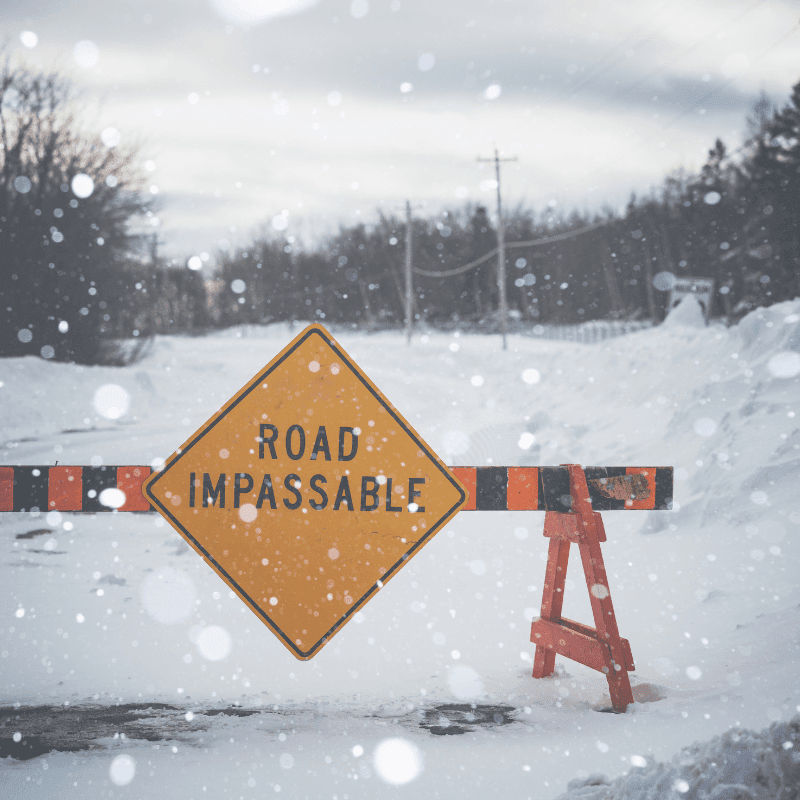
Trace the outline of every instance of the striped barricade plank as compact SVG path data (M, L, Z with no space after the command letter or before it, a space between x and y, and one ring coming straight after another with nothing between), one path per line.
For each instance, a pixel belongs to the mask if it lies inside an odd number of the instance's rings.
M124 493L125 501L119 511L148 511L152 509L141 493L141 485L151 473L151 467L137 465L125 466L0 466L0 511L48 510L94 512L111 511L115 508L101 502L100 496L104 489L118 489ZM466 466L450 468L468 491L469 498L462 511L491 511L502 510L574 512L568 467L515 467L497 466L475 467ZM672 506L673 467L584 467L593 511L638 510L667 510Z
M454 474L468 490L471 499L461 510L534 510L568 513L573 512L568 467L499 467L451 467ZM588 467L583 468L587 482L593 511L636 510L668 510L672 507L673 467Z
M152 511L151 506L141 493L141 485L151 473L151 467L137 465L115 466L32 466L0 467L0 511L70 511L83 512L128 511ZM103 492L108 489L120 490L125 498L115 493L104 503Z

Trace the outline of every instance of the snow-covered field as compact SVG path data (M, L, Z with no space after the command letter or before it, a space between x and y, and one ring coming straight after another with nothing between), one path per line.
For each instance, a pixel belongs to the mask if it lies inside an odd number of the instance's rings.
M313 661L297 662L157 514L0 514L0 744L26 735L26 709L37 705L87 709L68 718L78 729L103 705L164 703L148 723L167 732L159 743L102 727L92 749L0 762L0 798L201 797L410 797L553 798L598 772L612 778L671 759L682 747L740 727L761 730L800 711L800 299L754 312L733 328L701 326L691 307L679 308L662 326L593 345L513 337L504 353L497 337L429 334L407 347L402 335L335 332L338 341L448 464L558 465L565 464L675 466L675 504L672 512L606 512L604 553L621 634L630 640L637 669L631 676L636 702L623 716L597 712L609 703L604 676L559 657L555 679L532 680L529 623L540 605L547 541L542 535L543 514L522 512L461 513ZM147 359L131 368L80 368L28 358L0 361L0 464L148 464L169 454L301 329L283 325L200 338L159 337ZM499 707L498 720L459 735L431 735L464 715L437 706L468 703ZM578 558L572 558L563 615L592 624ZM694 786L671 777L658 797L695 796ZM159 594L159 574L179 589L167 598ZM575 795L608 789L596 778Z

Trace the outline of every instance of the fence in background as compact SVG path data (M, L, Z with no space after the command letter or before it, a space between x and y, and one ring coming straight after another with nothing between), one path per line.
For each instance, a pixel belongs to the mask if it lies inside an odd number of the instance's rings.
M606 320L598 320L574 325L536 325L523 334L543 339L575 342L585 344L595 343L652 327L652 322L648 320L630 321Z
M526 322L511 320L508 327L509 334L551 340L575 342L585 344L595 343L652 327L651 320L626 321L616 320L597 320L574 325L532 325ZM224 329L207 331L212 335L225 338L246 338L283 339L288 335L292 335L309 323L286 321L261 325L255 324L238 325ZM456 330L463 334L489 335L497 333L493 319L492 324L466 323L443 327L421 324L416 333L429 335L438 333L451 334ZM328 328L335 335L349 333L379 333L400 332L397 328L384 327L360 328L349 325L329 324Z

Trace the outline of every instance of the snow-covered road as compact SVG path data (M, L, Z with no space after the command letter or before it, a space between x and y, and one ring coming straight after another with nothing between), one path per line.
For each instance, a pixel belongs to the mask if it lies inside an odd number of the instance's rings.
M608 703L603 676L561 658L555 679L532 680L529 623L540 607L547 541L541 536L543 513L515 512L460 514L312 662L297 662L168 526L153 514L1 514L0 745L43 731L26 730L24 708L81 706L89 718L101 717L109 705L163 703L170 708L164 741L113 737L108 727L88 737L98 749L0 763L0 797L98 797L123 794L158 797L260 797L280 790L281 796L357 798L393 795L555 798L573 778L599 772L617 776L649 755L666 761L683 746L740 725L758 730L798 712L800 581L800 300L754 312L734 328L696 326L690 313L676 314L660 327L591 345L513 338L504 353L494 337L428 334L407 347L401 335L335 332L338 341L448 464L556 465L560 463L674 465L676 506L672 512L604 513L608 541L603 547L621 634L632 642L635 703L624 716L596 712ZM199 338L160 337L146 360L130 368L81 368L29 358L0 361L1 464L148 464L169 454L301 329L282 325ZM511 708L499 724L492 719L459 736L436 736L429 730L435 707L463 703ZM589 623L592 617L577 558L568 577L563 615ZM235 704L253 714L203 714ZM378 750L385 740L398 738L396 750ZM396 789L391 778L416 776ZM159 595L165 576L173 592Z

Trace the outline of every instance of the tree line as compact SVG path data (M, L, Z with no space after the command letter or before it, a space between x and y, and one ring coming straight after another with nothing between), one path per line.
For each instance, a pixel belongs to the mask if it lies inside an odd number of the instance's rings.
M596 319L663 319L673 278L700 277L713 279L715 290L710 315L732 322L754 307L800 296L800 82L783 109L775 109L764 96L754 105L747 141L733 154L717 139L698 175L678 170L645 197L632 196L624 211L603 210L590 216L574 211L565 217L549 211L537 217L530 209L516 207L505 218L507 294L511 316L525 323L573 324ZM405 219L380 213L374 225L341 226L339 232L312 248L299 248L291 237L262 235L245 248L221 254L217 271L216 320L221 325L293 319L316 319L370 326L399 327L404 317ZM496 257L470 270L443 278L414 274L415 319L434 325L469 325L493 330L497 323L498 291ZM465 205L412 224L414 266L426 272L445 272L466 265L497 246L496 223L483 205ZM514 243L550 238L567 233L560 241L515 249Z
M122 363L136 354L119 340L144 341L155 333L200 332L216 327L290 320L313 320L371 328L401 326L404 320L406 219L379 212L376 223L345 226L317 243L301 244L285 229L256 236L248 246L217 253L213 277L204 279L197 257L176 265L159 257L154 229L157 207L146 193L136 149L120 147L113 135L93 136L82 133L74 117L75 100L69 85L59 77L7 64L0 71L0 334L0 356L29 354L81 363ZM541 215L519 205L505 215L507 297L511 316L519 325L568 324L600 319L663 319L671 277L705 277L715 280L711 315L733 321L752 308L800 295L800 82L783 108L774 108L764 96L754 105L747 141L732 154L717 139L698 175L677 171L644 197L632 196L624 210L561 214L550 209ZM445 278L413 273L414 320L433 326L494 330L497 325L498 288L496 257ZM483 204L466 204L412 223L413 264L424 273L448 272L474 261L497 246L496 221ZM561 236L559 240L519 247L513 244Z

